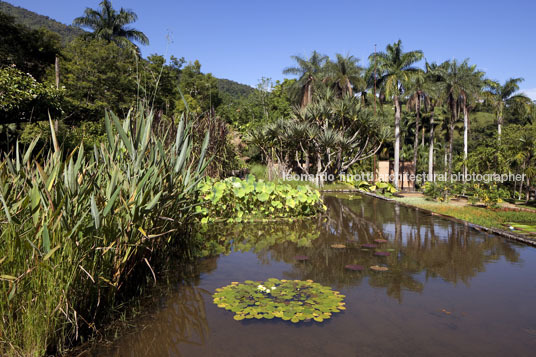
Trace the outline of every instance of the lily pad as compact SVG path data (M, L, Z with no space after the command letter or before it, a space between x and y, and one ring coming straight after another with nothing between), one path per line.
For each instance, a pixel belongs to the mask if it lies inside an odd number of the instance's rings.
M368 243L366 244L362 244L361 247L366 248L375 248L378 246L375 244Z
M346 245L342 244L333 244L332 243L331 248L341 249L346 248Z
M364 267L360 265L355 265L349 264L351 265L347 265L346 264L345 269L355 271L360 271L364 270Z
M388 242L388 240L382 239L376 239L373 241L379 244L383 244Z
M306 261L310 258L308 256L302 255L297 255L296 257L295 255L295 260L300 261Z
M237 284L233 284L217 289L213 296L213 302L219 307L234 312L234 319L238 321L245 319L271 319L275 317L295 323L313 320L321 322L332 317L332 314L345 309L344 296L328 287L309 280L304 281L298 280L281 280L272 278L265 281L248 281Z
M384 251L378 251L374 253L374 255L379 256L390 256L390 252Z
M390 270L386 267L375 265L373 266L371 266L370 269L376 271L386 271Z

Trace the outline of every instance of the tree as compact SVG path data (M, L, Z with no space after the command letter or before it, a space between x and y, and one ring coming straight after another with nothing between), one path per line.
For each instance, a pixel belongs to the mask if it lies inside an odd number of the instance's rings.
M60 52L60 45L58 36L50 31L44 30L32 30L21 25L16 24L14 18L0 13L0 67L15 65L19 69L24 72L29 73L40 82L44 79L47 68L54 64L56 55Z
M130 50L120 47L114 43L103 40L94 40L79 38L69 44L64 51L66 59L63 64L62 73L62 82L66 89L66 104L67 120L71 122L86 120L95 121L103 118L105 109L109 109L121 116L126 116L130 108L135 106L138 92L137 77L137 60Z
M488 89L485 93L486 98L492 105L494 107L497 121L498 131L498 140L501 140L503 121L503 116L505 107L517 101L526 101L530 102L529 98L522 94L515 94L519 89L519 83L523 81L523 78L509 78L502 86L500 83L493 81L488 81Z
M346 95L353 96L355 91L360 92L365 89L366 85L365 81L362 75L363 68L358 65L359 59L350 55L344 56L340 54L336 54L336 63L328 60L326 64L326 73L328 78L336 92L337 95L340 99Z
M190 63L181 70L180 81L180 88L185 98L189 105L189 109L194 113L199 114L215 109L220 105L222 100L218 88L218 80L209 73L205 74L201 72L201 65L197 59L194 63ZM185 110L182 98L179 98L176 106L179 112Z
M395 108L395 145L394 149L395 153L394 162L394 184L397 189L400 186L398 180L400 160L400 129L401 109L400 96L412 75L419 70L412 65L423 58L423 52L419 50L407 52L403 52L401 40L393 44L387 45L386 52L380 52L369 55L369 62L376 63L379 76L377 83L383 87L385 93L388 97L392 97Z
M295 84L299 94L299 101L302 108L311 103L313 99L314 87L322 80L321 76L323 72L323 67L329 57L320 54L314 50L309 60L299 56L292 56L291 58L296 61L297 66L284 69L283 74L288 74L295 75L299 77Z
M29 74L23 72L14 67L5 67L0 70L0 124L26 122L44 120L48 120L48 115L54 116L61 114L61 103L63 92L50 85L40 83Z
M148 45L149 41L146 35L140 31L126 26L138 20L137 15L132 11L121 8L118 13L112 6L111 1L107 0L103 0L99 5L101 10L95 10L87 7L84 12L84 16L78 17L74 19L73 24L79 27L88 28L94 31L89 35L93 38L104 40L108 42L114 42L122 47L130 47L135 41L143 45Z

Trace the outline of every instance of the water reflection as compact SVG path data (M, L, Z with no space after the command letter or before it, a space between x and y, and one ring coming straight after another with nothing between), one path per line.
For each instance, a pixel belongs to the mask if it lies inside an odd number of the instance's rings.
M525 355L536 348L536 315L533 305L536 295L536 287L533 272L536 268L536 250L516 245L496 236L476 231L466 226L419 211L368 197L342 195L325 197L328 212L327 216L292 222L272 222L215 226L203 234L206 244L205 250L208 257L193 267L193 279L162 296L161 306L147 318L140 320L135 331L120 339L111 351L97 354L112 356L263 356L304 354L310 356L341 355L360 355L373 356L396 355L426 356L431 355ZM215 289L233 281L264 280L270 277L313 280L341 291L347 296L347 310L324 323L297 325L276 319L236 322L232 317L233 313L214 306L211 295ZM362 265L363 271L346 270L346 265ZM370 266L388 267L388 271L372 271ZM377 256L378 249L390 255ZM376 248L367 248L362 245L378 244Z
M384 288L387 295L402 303L404 290L422 293L426 279L438 277L454 284L461 282L468 285L472 277L485 270L486 264L503 258L510 262L518 262L519 254L510 243L498 237L472 231L469 235L469 227L435 217L421 211L406 209L401 210L400 206L359 196L355 196L348 199L336 197L325 197L329 215L320 219L294 223L236 225L216 228L211 237L224 243L224 255L234 251L255 253L260 261L266 264L275 261L288 263L291 268L284 273L287 279L311 279L338 289L361 285L365 280L371 287ZM345 265L360 265L366 268L362 271L349 271ZM367 268L375 265L387 267L389 271L377 272ZM375 256L377 250L388 251L388 256ZM363 244L376 244L377 248L363 248ZM378 244L374 242L378 239L386 239L388 243ZM345 245L343 249L331 248L334 244Z

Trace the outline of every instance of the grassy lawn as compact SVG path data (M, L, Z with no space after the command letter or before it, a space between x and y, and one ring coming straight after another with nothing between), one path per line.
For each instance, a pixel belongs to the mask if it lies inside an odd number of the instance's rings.
M529 232L533 232L536 225L536 212L507 211L491 209L480 207L450 203L444 203L426 200L424 197L405 197L401 198L395 197L397 201L432 211L441 214L450 216L476 224L487 227L507 230L510 225L516 226L521 225L520 230L516 229L515 233L525 234ZM529 237L534 239L536 236L531 234Z

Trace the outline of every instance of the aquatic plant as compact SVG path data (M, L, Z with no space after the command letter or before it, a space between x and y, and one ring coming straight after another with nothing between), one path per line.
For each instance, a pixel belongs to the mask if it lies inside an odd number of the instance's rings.
M288 218L312 216L326 209L322 202L320 192L305 185L294 188L290 185L258 180L250 174L245 180L234 177L219 181L207 177L199 186L201 192L200 199L201 204L196 208L200 218L201 223L206 223L221 220L229 222L240 222L254 219L273 218Z
M61 352L62 346L80 340L82 331L90 331L116 304L117 295L127 296L141 288L146 279L156 279L153 270L156 257L165 255L178 246L186 253L191 245L189 232L194 222L194 206L197 200L197 188L207 162L204 158L208 141L207 136L197 163L192 160L191 125L185 117L180 122L174 138L159 136L154 132L153 113L141 107L122 121L112 113L107 113L105 119L107 138L99 147L94 147L91 155L85 154L83 144L65 157L50 121L53 149L49 152L34 153L37 138L24 152L17 143L15 153L0 162L0 355L43 355L50 346Z
M245 319L269 319L278 318L295 323L311 320L321 322L332 317L332 314L345 309L344 296L328 287L309 280L304 281L298 280L282 280L271 278L264 282L260 281L246 281L242 283L234 282L227 286L217 289L213 296L215 304L219 307L234 312L234 319L239 321Z

